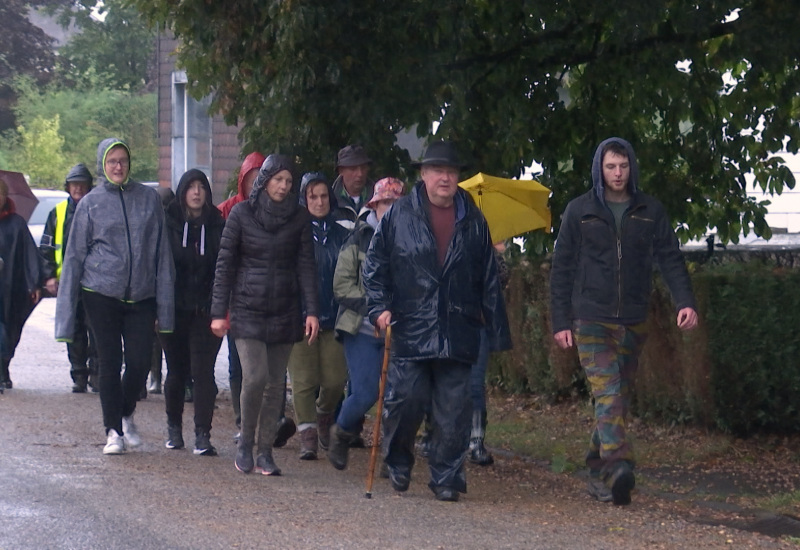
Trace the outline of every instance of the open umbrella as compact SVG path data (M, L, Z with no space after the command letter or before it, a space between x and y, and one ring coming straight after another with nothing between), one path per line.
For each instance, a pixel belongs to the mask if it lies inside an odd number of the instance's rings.
M39 201L33 194L22 173L9 171L0 170L0 178L5 181L9 189L9 196L14 202L16 209L16 213L23 217L27 222Z
M487 220L493 241L498 242L541 228L550 233L551 228L551 215L547 203L551 191L535 180L513 180L479 173L474 176L459 183L460 187L469 192Z

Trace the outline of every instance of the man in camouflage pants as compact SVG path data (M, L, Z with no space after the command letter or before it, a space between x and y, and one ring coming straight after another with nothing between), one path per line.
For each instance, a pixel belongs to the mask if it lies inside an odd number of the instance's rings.
M610 138L601 143L595 152L592 169L593 189L569 203L564 214L553 257L551 275L551 317L555 342L563 349L576 345L595 400L595 425L586 459L592 475L588 490L597 500L622 505L630 504L630 494L635 484L633 451L625 433L625 424L630 405L632 381L646 336L645 325L651 291L653 262L657 264L676 304L678 328L688 330L697 326L697 316L691 284L675 233L661 203L638 190L638 167L634 151L628 142L619 138Z

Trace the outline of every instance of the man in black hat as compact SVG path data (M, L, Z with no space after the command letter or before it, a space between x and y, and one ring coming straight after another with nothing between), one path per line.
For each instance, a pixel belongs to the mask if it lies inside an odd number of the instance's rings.
M74 212L80 200L92 189L93 177L85 164L79 163L72 167L66 176L64 187L69 195L67 199L56 205L50 213L46 221L40 246L40 253L43 260L45 288L52 297L57 295L58 285ZM67 343L67 350L71 368L70 373L73 381L72 392L77 393L85 393L91 376L91 384L93 391L99 391L94 379L97 373L95 361L90 344L89 331L83 308L79 302L76 315L75 334L71 343Z
M335 219L342 225L350 230L354 228L358 219L365 219L370 210L365 207L366 203L372 196L374 184L368 177L370 166L372 162L361 145L348 145L339 150L337 157L336 167L338 175L332 187L336 204Z
M429 459L430 477L429 486L438 500L454 501L467 489L464 465L471 427L470 370L478 355L481 327L486 328L491 351L510 349L511 343L503 297L497 276L497 267L488 226L479 210L458 185L461 164L453 142L434 142L428 147L422 160L414 165L420 168L421 178L409 195L397 200L383 218L373 238L364 263L364 284L370 321L381 331L392 325L392 355L386 387L383 449L392 485L398 491L408 490L414 459L415 436L426 412L430 415L432 429Z

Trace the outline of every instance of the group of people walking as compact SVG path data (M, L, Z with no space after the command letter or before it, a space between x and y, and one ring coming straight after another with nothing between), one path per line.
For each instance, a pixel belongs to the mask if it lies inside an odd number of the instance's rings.
M210 457L217 453L210 439L215 397L214 364L223 337L228 337L232 402L238 428L235 467L243 473L281 474L271 450L299 431L301 459L317 459L320 447L337 470L347 468L349 448L361 445L364 416L377 401L385 331L392 326L392 348L385 394L382 452L391 487L401 492L410 488L418 430L424 424L430 488L438 500L455 501L467 490L465 461L489 465L493 459L484 446L486 419L484 380L488 352L510 349L511 341L502 290L508 277L484 216L458 184L464 165L453 142L431 142L419 163L420 180L410 188L391 176L373 183L368 177L371 161L363 147L351 145L338 151L336 180L331 184L321 172L309 172L296 182L292 159L282 155L248 154L239 173L237 194L215 208L208 178L201 170L187 170L177 185L174 199L163 208L157 192L130 179L131 152L123 140L108 138L98 146L96 187L86 166L76 165L66 178L67 201L53 210L43 243L44 269L14 279L20 288L10 293L3 275L3 371L19 337L7 304L13 298L25 305L14 314L33 308L41 285L57 297L55 336L67 343L74 392L98 387L107 439L104 454L119 454L142 443L133 415L150 367L150 351L157 332L169 367L165 388L168 449L183 449L184 386L194 380L194 454ZM596 420L586 461L593 476L588 489L597 500L628 504L635 481L633 452L625 434L632 378L643 342L652 264L657 262L677 304L677 326L687 331L698 324L691 287L675 236L661 204L638 189L638 167L631 145L618 137L604 141L595 152L592 190L568 205L555 248L551 281L554 342L564 349L576 345L595 399ZM0 180L0 237L7 271L7 251L29 243L7 243L6 217L16 224L6 185ZM291 378L296 422L286 415L286 371Z

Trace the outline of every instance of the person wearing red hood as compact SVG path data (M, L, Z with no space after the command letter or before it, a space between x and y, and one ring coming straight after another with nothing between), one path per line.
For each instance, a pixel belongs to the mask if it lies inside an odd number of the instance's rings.
M259 170L266 157L261 152L252 152L244 158L238 174L237 193L218 205L223 218L227 220L234 205L248 199ZM241 419L240 400L242 380L242 371L238 353L233 338L228 338L229 360L229 377L232 405L234 411L236 428L241 430ZM238 441L240 434L238 432L233 438Z
M12 384L9 373L9 365L19 341L24 324L41 297L42 277L41 262L36 245L27 227L26 221L17 213L13 200L8 197L9 189L5 181L0 178L0 257L3 266L0 281L0 326L2 330L0 337L0 350L2 350L2 362L0 366L0 394L5 389L12 389Z

